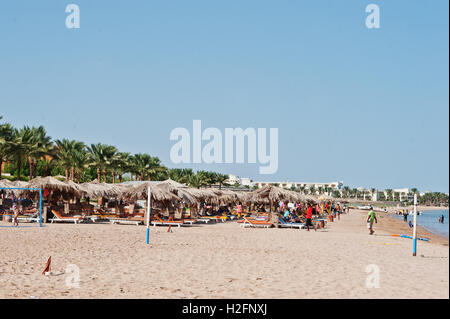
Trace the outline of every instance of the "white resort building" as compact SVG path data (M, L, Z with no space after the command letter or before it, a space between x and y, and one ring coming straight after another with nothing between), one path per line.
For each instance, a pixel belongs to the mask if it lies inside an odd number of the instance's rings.
M253 181L249 178L242 178L236 175L230 174L227 183L233 185L238 184L244 186L252 187L256 186L260 188L267 185L277 185L277 186L289 189L293 187L299 189L303 188L309 190L312 186L317 191L320 189L327 189L330 193L337 190L341 190L343 186L343 182L341 181L320 183L321 182L296 182L282 181L278 182L260 181Z

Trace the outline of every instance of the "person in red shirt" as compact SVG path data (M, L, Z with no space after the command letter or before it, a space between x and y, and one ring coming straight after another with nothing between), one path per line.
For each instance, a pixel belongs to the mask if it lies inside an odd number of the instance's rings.
M306 223L307 231L309 231L309 227L311 226L316 232L316 228L312 223L312 215L313 209L310 203L308 203L306 218Z

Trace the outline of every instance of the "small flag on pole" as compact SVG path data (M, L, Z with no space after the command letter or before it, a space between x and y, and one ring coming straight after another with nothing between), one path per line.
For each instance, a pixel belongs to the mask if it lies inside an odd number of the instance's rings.
M44 269L42 273L42 275L49 275L51 272L51 256L50 256L47 261Z

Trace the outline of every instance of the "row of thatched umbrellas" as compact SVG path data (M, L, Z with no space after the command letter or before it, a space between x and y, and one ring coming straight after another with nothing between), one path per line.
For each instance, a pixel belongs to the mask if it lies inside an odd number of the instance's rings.
M151 192L152 200L164 202L184 202L189 205L194 205L200 203L222 204L229 203L258 204L274 204L280 201L297 202L317 202L318 198L311 195L304 195L298 192L293 191L270 185L265 186L253 191L234 191L223 189L208 188L200 189L192 188L169 179L161 182L142 182L137 185L130 183L117 184L99 183L96 181L86 183L78 184L72 181L61 181L53 177L38 177L28 182L12 182L8 180L0 180L0 187L15 187L40 189L44 192L51 193L54 199L62 198L65 200L84 197L99 198L115 198L123 200L130 203L140 199L147 199L147 190L150 186ZM15 192L16 196L26 198L36 198L38 194L36 190L20 190ZM332 200L331 197L324 200Z

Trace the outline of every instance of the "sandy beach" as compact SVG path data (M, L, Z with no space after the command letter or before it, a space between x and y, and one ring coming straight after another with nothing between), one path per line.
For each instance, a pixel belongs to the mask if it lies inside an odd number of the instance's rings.
M315 231L283 229L243 229L235 222L175 228L171 234L163 227L151 228L151 247L145 244L145 226L97 224L46 224L43 229L27 223L20 228L0 227L0 298L301 298L449 298L449 257L448 240L435 238L430 242L418 242L418 257L412 257L412 240L392 237L391 233L398 232L402 222L379 214L379 223L375 225L375 234L370 236L365 226L366 212L353 210L339 221L328 223L326 229ZM80 271L79 288L68 288L65 283L71 276L64 272L68 264L76 264ZM377 265L380 275L379 288L366 288L367 265ZM48 256L52 257L52 275L45 276L41 274ZM426 234L419 230L421 237Z

